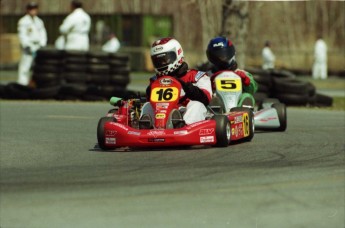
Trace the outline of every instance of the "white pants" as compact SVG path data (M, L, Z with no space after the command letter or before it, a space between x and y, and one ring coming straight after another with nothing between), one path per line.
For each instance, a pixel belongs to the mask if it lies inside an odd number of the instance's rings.
M198 101L191 101L187 103L186 110L183 116L183 118L186 124L189 124L200 121L205 120L206 115L207 111L206 107L200 102ZM143 105L141 115L145 114L149 114L154 120L154 111L150 103L148 102L147 102Z
M88 51L89 49L89 39L87 34L69 34L67 37L67 39L65 45L65 50L73 50L84 51Z
M327 77L327 63L325 62L315 62L313 66L312 73L312 77L315 79L326 79Z
M18 68L18 83L25 86L29 85L29 84L31 77L30 71L33 61L34 57L30 54L22 53Z

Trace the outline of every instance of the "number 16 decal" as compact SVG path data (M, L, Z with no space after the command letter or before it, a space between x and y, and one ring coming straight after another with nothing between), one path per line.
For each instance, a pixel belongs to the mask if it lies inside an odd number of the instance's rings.
M244 135L245 137L249 136L250 132L249 117L248 113L244 113L243 116L243 121Z
M163 87L156 87L158 88L154 88L151 92L151 100L155 102L159 102L174 101L177 99L178 99L178 89L175 87L167 87L161 88Z

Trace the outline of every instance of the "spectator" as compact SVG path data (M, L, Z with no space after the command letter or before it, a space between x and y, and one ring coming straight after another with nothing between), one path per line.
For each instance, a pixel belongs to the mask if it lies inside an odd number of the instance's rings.
M317 40L315 44L314 51L314 62L312 70L312 77L315 79L319 79L319 78L323 79L327 79L327 46L323 39L321 35L319 35Z
M22 85L29 85L30 79L30 70L32 66L36 51L40 48L46 46L47 42L47 35L45 27L43 21L37 16L38 12L38 4L34 2L31 2L26 5L26 15L21 18L18 22L18 34L21 46L22 52L21 58L19 63L18 72L18 83Z
M59 50L63 50L65 46L65 36L61 35L56 39L56 40L54 44L55 48Z
M89 51L89 35L91 24L91 19L89 15L83 10L81 2L77 0L73 0L71 3L71 12L64 20L62 24L59 29L61 34L65 36L65 45L64 49L68 50L72 50Z
M263 63L262 68L266 70L273 69L274 69L275 65L275 56L272 51L271 49L271 45L270 41L266 41L265 43L265 47L263 48L262 53Z
M102 51L110 53L115 53L119 50L120 46L121 46L119 41L115 34L111 33L113 34L110 34L110 38L109 39L102 47Z

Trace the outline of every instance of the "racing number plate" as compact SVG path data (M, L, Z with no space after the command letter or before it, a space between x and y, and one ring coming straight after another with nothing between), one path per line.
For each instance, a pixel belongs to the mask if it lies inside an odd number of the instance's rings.
M172 102L177 100L178 98L178 88L174 87L157 87L153 89L151 93L151 100L154 102Z
M216 88L218 91L235 92L240 91L242 90L242 86L241 79L232 79L218 78L220 79L216 79Z
M249 117L248 113L244 113L243 116L243 123L244 135L245 137L249 136L250 132Z

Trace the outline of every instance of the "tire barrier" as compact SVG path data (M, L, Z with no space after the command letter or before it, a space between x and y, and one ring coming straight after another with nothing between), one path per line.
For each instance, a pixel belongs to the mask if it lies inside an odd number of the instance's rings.
M256 102L259 106L265 98L276 98L281 102L291 106L326 106L332 106L333 98L329 96L321 94L316 93L316 88L312 83L299 80L294 73L286 70L280 70L276 69L270 70L264 70L260 68L248 68L250 67L244 69L251 73L258 85L258 91L254 95ZM197 69L211 73L213 69L213 65L208 62L196 65Z
M125 90L130 81L130 75L129 58L127 55L115 54L110 54L103 52L62 51L54 49L45 48L38 51L33 65L32 80L35 88L20 85L16 83L12 83L0 86L0 94L1 98L12 99L47 99L70 100L87 100L91 101L106 100L113 96L128 96L134 92Z
M260 69L245 69L249 72L256 72L252 74L254 78L258 84L258 92L256 92L260 94L254 96L259 104L265 98L262 93L266 94L267 97L272 98L277 98L280 102L284 103L289 106L316 106L320 107L323 106L325 107L332 106L333 98L329 96L316 93L316 88L312 83L303 81L297 79L296 75L288 71L284 70L274 70L268 71Z

